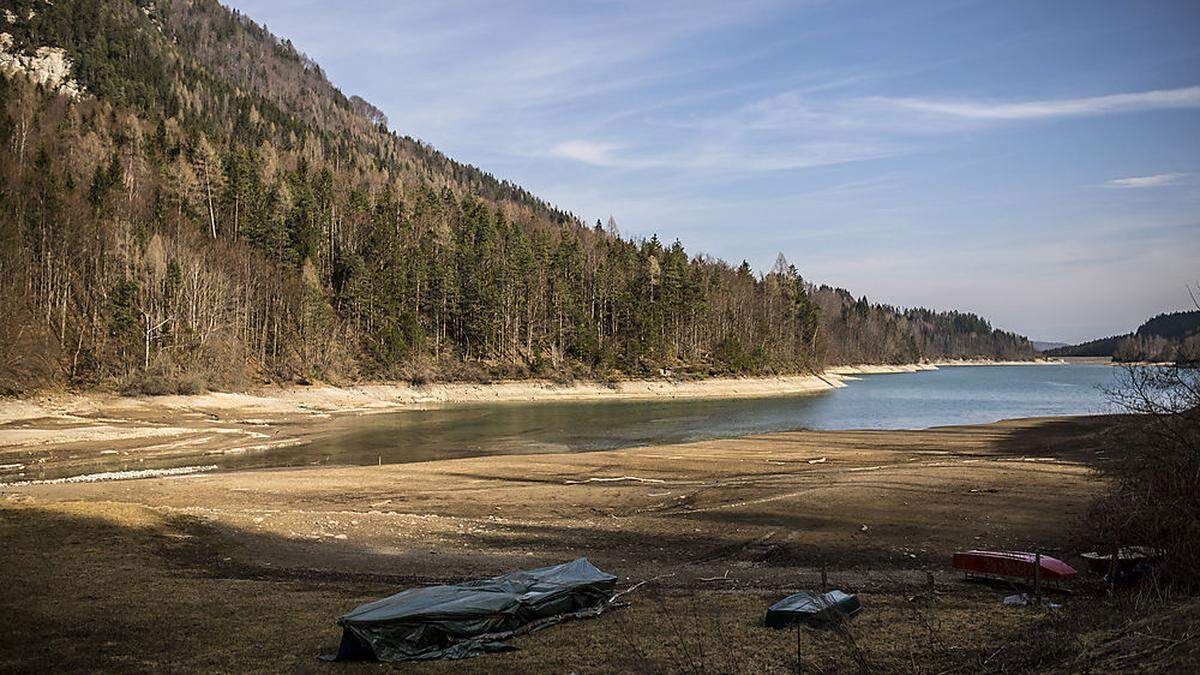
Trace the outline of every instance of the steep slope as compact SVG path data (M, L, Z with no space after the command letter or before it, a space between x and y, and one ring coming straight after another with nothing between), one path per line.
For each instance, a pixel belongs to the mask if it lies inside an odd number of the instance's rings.
M794 372L846 361L898 362L947 356L1031 357L1029 342L972 315L892 308L853 298L847 291L810 285L784 259L767 275L686 252L680 242L632 241L580 219L474 167L452 161L426 144L388 131L383 114L363 99L342 95L313 61L259 25L211 0L15 0L0 20L0 139L9 150L0 159L0 389L21 390L63 381L77 386L140 386L145 392L235 386L256 380L645 375L667 368L706 373Z

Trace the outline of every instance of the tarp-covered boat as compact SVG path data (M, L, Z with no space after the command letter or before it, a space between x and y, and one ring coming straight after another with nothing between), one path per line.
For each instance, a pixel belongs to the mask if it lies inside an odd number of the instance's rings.
M822 594L802 592L787 596L770 607L767 611L765 624L770 628L784 628L798 622L816 626L827 626L857 614L861 609L861 605L856 596L837 590Z
M1164 553L1161 549L1145 546L1130 546L1120 548L1115 555L1116 562L1112 553L1087 552L1081 555L1092 572L1105 575L1115 566L1118 573L1128 574L1140 567L1145 568L1157 562L1163 557Z
M970 550L954 554L952 564L954 568L966 572L969 576L1012 577L1030 580L1035 579L1038 556L1034 553L1014 551L1000 551ZM1076 570L1064 562L1053 557L1042 555L1040 559L1041 571L1040 578L1044 581L1055 582L1073 579L1077 574Z
M568 618L600 614L609 604L617 577L601 571L583 557L572 562L538 569L514 572L493 578L458 584L411 589L361 606L339 618L338 623L343 629L342 641L335 659L402 661L444 658L465 658L489 652L513 649L501 640L552 625Z

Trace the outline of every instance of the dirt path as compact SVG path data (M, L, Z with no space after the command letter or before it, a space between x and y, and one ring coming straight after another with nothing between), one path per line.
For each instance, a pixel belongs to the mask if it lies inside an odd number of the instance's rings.
M594 453L492 457L373 467L289 469L194 475L142 480L0 488L4 586L31 590L5 597L3 612L20 620L2 650L0 669L44 663L45 652L24 652L14 639L49 645L55 664L87 668L164 667L273 670L318 667L310 658L336 645L335 617L357 603L414 584L459 580L585 556L628 582L659 577L629 611L523 638L521 653L471 662L487 669L541 665L558 669L601 670L616 653L632 659L627 669L684 669L684 651L702 649L745 666L795 668L792 641L756 625L768 601L789 590L815 586L823 565L836 585L863 593L872 611L856 622L863 646L879 664L915 656L955 664L1043 619L998 608L997 590L962 584L946 567L952 551L973 546L1032 549L1072 559L1071 529L1099 487L1093 468L1105 460L1100 444L1111 421L1102 417L1019 421L918 431L791 432L740 439ZM138 609L143 601L156 606L149 615L205 633L138 654ZM935 616L955 647L928 654L929 632L920 625ZM941 591L923 619L907 601L927 588L929 571ZM685 648L662 614L688 625L697 644ZM256 649L228 649L239 630L252 636ZM830 663L854 656L831 642ZM115 614L123 630L100 623ZM79 643L60 652L55 640Z

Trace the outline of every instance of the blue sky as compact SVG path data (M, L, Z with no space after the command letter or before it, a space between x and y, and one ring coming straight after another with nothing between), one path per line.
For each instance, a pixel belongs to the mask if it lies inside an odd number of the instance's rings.
M388 114L393 129L429 142L454 158L480 166L590 220L614 217L625 235L681 239L692 253L702 252L767 270L780 251L808 278L894 304L968 309L1036 339L1073 341L1129 330L1156 312L1189 308L1186 286L1200 275L1200 1L811 2L674 0L439 2L233 0L234 5L317 60L343 92L361 94Z

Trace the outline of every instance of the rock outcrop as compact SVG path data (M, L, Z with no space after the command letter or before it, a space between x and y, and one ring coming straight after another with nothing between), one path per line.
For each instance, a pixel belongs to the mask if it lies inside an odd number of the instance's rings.
M83 87L72 78L72 65L64 49L46 46L38 47L32 55L22 53L14 47L13 37L8 33L0 33L0 72L9 77L21 74L36 83L77 100L83 93Z

